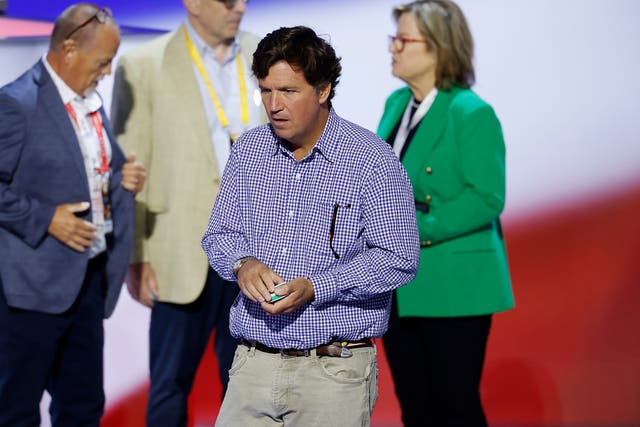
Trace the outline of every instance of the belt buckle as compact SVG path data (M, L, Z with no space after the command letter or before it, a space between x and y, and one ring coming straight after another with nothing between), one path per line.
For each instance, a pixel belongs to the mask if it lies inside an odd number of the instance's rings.
M348 348L347 347L348 343L346 341L342 341L344 342L341 342L341 352L340 357L343 358L349 358L353 356L353 352Z

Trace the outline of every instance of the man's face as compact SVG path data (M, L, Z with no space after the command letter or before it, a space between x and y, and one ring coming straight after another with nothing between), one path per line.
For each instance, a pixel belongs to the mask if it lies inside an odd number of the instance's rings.
M222 42L234 38L238 32L242 17L246 10L246 3L242 0L238 0L234 6L229 10L225 5L225 3L217 0L198 0L197 14L196 18L204 32L208 35L207 39Z
M297 148L305 148L307 152L312 148L320 137L324 129L328 109L325 105L330 91L330 84L319 90L310 85L306 80L302 71L295 71L287 61L279 61L269 68L267 76L259 81L263 104L276 134L290 143L293 152Z
M75 41L67 41L75 44L67 53L69 57L66 83L77 93L81 95L87 94L95 90L100 80L106 75L111 74L112 61L116 54L119 46L120 40L119 32L116 26L108 23L98 25L92 39L85 41L83 45Z

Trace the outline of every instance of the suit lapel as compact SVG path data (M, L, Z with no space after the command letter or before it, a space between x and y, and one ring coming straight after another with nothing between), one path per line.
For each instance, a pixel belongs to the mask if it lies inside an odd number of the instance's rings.
M192 62L189 56L184 33L184 24L176 32L167 45L166 54L163 60L166 71L175 78L175 87L181 92L181 96L175 97L179 105L174 106L176 111L189 112L190 130L196 134L194 141L198 141L205 157L217 171L217 166L209 132L209 127L197 79L194 74Z
M425 116L421 121L412 139L417 143L411 143L408 148L403 159L403 163L411 176L412 168L417 167L421 168L423 164L440 141L447 124L447 117L450 104L453 97L453 91L446 92L439 89L436 98Z
M401 119L408 102L412 96L410 91L408 88L404 88L391 102L386 108L385 113L378 128L377 134L386 141L395 127Z
M35 78L38 85L41 98L44 106L47 112L50 116L60 134L60 138L77 168L87 185L88 186L84 162L78 139L68 114L63 104L57 89L53 81L41 62L38 62L39 68L36 72Z

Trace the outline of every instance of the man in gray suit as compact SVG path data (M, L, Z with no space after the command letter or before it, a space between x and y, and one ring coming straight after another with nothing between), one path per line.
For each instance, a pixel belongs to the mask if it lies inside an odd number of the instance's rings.
M237 294L237 286L223 280L212 270L200 248L200 239L205 230L232 142L244 131L266 121L255 80L251 76L251 56L258 42L258 38L238 29L246 7L246 0L183 0L187 15L185 22L174 32L160 37L122 56L116 72L112 108L114 127L123 146L135 152L148 168L147 184L137 198L134 253L126 282L132 297L152 309L150 331L150 370L151 384L147 412L147 426L185 426L187 418L187 402L197 368L213 329L220 376L225 390L236 343L230 335L228 326L229 310Z
M103 376L103 319L113 312L127 268L132 239L133 193L139 191L144 181L144 170L130 157L128 162L118 146L96 90L99 81L111 71L111 62L119 46L119 30L107 9L83 2L66 9L56 21L47 54L15 81L0 89L0 291L0 427L36 426L40 421L39 403L45 388L53 396L50 410L54 426L98 426L104 407Z

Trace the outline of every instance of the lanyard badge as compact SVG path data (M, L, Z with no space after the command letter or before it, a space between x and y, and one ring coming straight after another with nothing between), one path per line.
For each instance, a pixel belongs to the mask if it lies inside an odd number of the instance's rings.
M110 182L110 178L111 172L107 170L107 172L99 174L102 183L101 188L102 200L103 206L104 230L105 234L110 234L113 230L113 226L111 204Z
M100 163L96 170L97 179L101 182L101 190L103 209L103 221L104 233L109 235L113 230L113 224L111 214L110 180L111 174L107 156L104 134L104 126L100 115L97 111L91 113L90 117L100 143Z
M89 176L91 197L93 224L102 229L104 234L110 234L113 230L113 225L111 213L110 180L111 173L108 158L104 133L104 128L100 112L94 111L89 116L99 143L99 159L96 163L92 176ZM77 128L82 132L82 128L75 111L69 102L65 107Z

